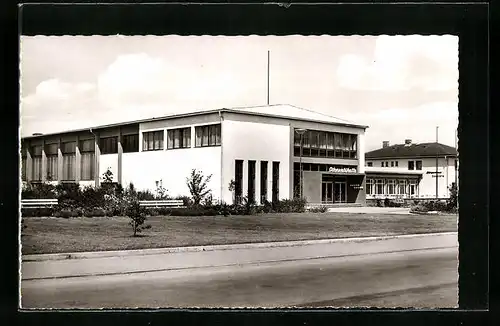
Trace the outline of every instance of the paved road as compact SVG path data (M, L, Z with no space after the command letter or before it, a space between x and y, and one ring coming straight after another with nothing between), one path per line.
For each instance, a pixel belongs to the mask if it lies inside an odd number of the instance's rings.
M375 254L356 256L313 259L223 267L115 275L22 281L22 308L87 308L168 307L322 307L326 306L347 307L373 306L386 307L456 307L458 300L457 288L458 274L457 247L441 249L419 250L408 252Z

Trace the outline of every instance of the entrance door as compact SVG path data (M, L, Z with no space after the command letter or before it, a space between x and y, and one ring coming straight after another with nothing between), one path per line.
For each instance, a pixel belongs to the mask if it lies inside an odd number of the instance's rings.
M346 182L335 182L335 187L334 191L335 197L335 202L338 203L346 203Z
M322 203L333 203L333 194L334 192L333 182L322 182Z

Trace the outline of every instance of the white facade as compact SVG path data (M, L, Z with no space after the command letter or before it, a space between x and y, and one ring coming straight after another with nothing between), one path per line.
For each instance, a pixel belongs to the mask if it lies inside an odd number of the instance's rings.
M423 157L421 158L398 158L376 159L366 159L367 166L372 166L368 168L373 174L376 171L385 172L394 172L394 175L398 175L402 177L414 173L421 173L422 176L418 184L418 192L415 198L436 198L436 180L435 176L436 168L436 157ZM448 198L450 195L449 188L454 182L458 181L458 170L455 169L455 163L456 157L450 156L448 157L442 157L438 158L437 170L439 175L437 183L438 185L438 198ZM417 161L421 161L422 166L421 170L417 170ZM409 169L409 162L414 162L414 170ZM370 174L367 174L367 178L370 178Z
M154 193L159 185L165 188L169 197L190 196L186 180L194 169L202 172L204 176L212 175L209 186L214 199L230 203L235 199L228 186L236 177L236 162L242 162L240 194L247 197L249 190L249 180L253 180L255 201L259 202L263 194L267 200L292 198L294 194L294 170L299 161L319 168L310 172L320 179L315 183L308 182L319 201L322 187L321 174L336 174L326 167L353 168L356 180L352 186L348 181L348 197L357 202L364 199L362 188L365 167L364 160L364 135L366 127L357 125L332 117L287 105L235 109L222 109L93 128L43 136L36 136L23 139L24 147L28 148L49 138L59 144L59 170L74 169L75 181L81 185L98 185L108 169L113 173L113 181L120 183L125 188L132 182L136 190L148 190ZM320 157L311 155L301 159L296 155L297 146L295 142L296 129L307 129L312 132L344 134L357 145L350 152L356 156L328 156ZM217 143L200 146L197 142L197 127L220 126ZM80 145L82 139L95 140L94 161L92 170L80 160ZM185 139L190 134L190 144L171 149L168 144L169 131L183 129ZM61 148L67 141L76 143L74 166L63 167ZM161 135L162 145L157 146L155 137L153 149L146 148L150 131ZM319 135L315 149L325 152L342 152L342 149L327 147L326 138L321 146ZM137 144L133 150L125 149L128 136L136 137ZM253 179L249 173L250 162L255 162L255 172ZM25 160L27 167L33 164L29 149ZM267 163L267 179L263 178L261 165ZM45 181L32 179L32 168L27 168L28 181ZM93 180L81 180L80 175L93 176ZM265 194L261 190L261 182L268 188ZM46 164L41 169L46 171Z

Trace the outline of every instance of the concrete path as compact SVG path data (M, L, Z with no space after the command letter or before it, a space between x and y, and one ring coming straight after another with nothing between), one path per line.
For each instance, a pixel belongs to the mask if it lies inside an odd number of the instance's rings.
M402 214L406 215L410 214L410 208L406 208L402 207L401 208L395 207L333 207L328 209L328 212L350 213L365 214Z
M136 253L123 256L118 255L101 257L97 254L76 259L54 260L39 260L23 261L21 266L22 280L28 280L54 278L61 278L132 273L214 267L232 266L273 262L327 258L380 253L428 249L458 247L458 241L457 232L440 234L407 236L380 238L358 239L354 241L348 241L343 239L312 241L299 245L276 246L276 244L270 244L266 246L262 244L250 244L228 250L227 246L207 246L208 250L201 247L191 251L173 250L157 251L153 253L146 251L136 251Z

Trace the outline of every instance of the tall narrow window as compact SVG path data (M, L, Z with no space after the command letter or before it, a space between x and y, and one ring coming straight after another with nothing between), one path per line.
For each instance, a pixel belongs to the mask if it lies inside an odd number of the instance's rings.
M100 138L100 153L103 154L113 154L118 153L118 145L117 147L118 141L118 137L114 136L115 137L110 137Z
M66 142L61 144L61 149L63 156L63 173L62 180L67 181L75 181L75 169L76 163L75 165L76 155L76 142Z
M255 183L256 165L256 161L248 161L248 198L249 202L254 203L255 203Z
M55 144L49 144L45 145L46 163L46 177L48 181L53 181L58 180L58 145L57 143Z
M242 196L243 172L243 160L235 160L235 185L234 183L235 189L234 188L235 194L235 201L237 204L241 203Z
M277 202L279 201L279 168L280 162L273 162L272 171L273 171L272 182L272 201L276 203Z
M366 182L366 194L369 195L373 195L374 193L374 180L372 179L367 179Z
M406 180L402 179L403 180L399 180L398 185L398 194L403 196L406 195Z
M376 181L376 185L375 190L377 195L383 195L384 193L384 180L380 179L377 179Z
M395 192L396 183L394 179L389 179L387 183L387 194L389 195L393 195L397 192Z
M167 149L186 148L192 147L191 146L191 128L189 127L187 128L180 128L178 129L168 130L167 134L168 138Z
M31 151L33 165L32 174L32 180L37 181L41 181L42 179L42 148L41 144L36 146L32 146Z
M260 170L260 199L261 203L264 203L267 199L267 190L268 170L268 162L266 161L261 161Z
M93 180L95 171L95 141L92 139L88 140L84 140L80 141L79 149L81 154L81 180Z
M143 151L163 150L163 146L164 132L163 130L159 130L161 131L145 132L143 134Z
M26 181L26 174L27 168L26 170L27 158L27 152L25 147L21 147L21 177L23 181Z
M122 138L122 144L123 152L125 153L134 152L138 152L139 150L139 135L137 134L133 134L131 135L124 135Z

